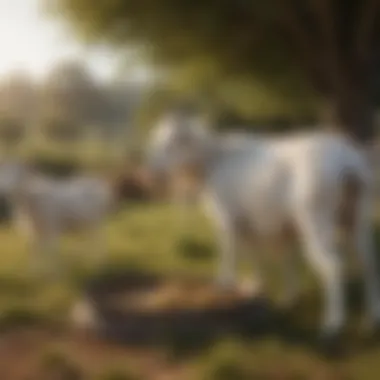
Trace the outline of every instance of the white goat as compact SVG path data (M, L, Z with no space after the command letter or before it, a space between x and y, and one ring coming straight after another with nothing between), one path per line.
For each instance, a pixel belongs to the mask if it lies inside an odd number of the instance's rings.
M0 194L8 198L12 205L16 221L23 231L28 233L34 244L34 250L39 254L50 254L57 249L58 240L63 233L75 230L81 230L89 234L90 241L94 244L94 248L99 258L105 254L104 227L105 218L110 212L115 200L112 186L105 180L93 177L76 177L68 179L54 179L33 172L25 165L20 162L11 161L0 164ZM45 264L51 257L43 258ZM35 264L36 256L31 258ZM59 269L59 266L55 266L52 270Z
M292 230L303 244L305 257L319 278L324 292L325 300L322 328L323 336L332 337L340 332L346 318L343 283L343 267L342 258L338 253L335 238L335 228L344 226L360 256L364 271L368 311L373 322L380 323L380 289L374 254L371 220L372 196L372 174L364 155L348 138L335 134L313 132L284 137L271 137L248 135L235 135L215 136L194 119L171 116L163 120L152 133L148 149L148 165L154 173L182 173L200 185L207 210L218 228L220 248L219 282L225 286L233 286L235 282L236 252L237 245L247 239L257 242L268 241L284 243ZM297 274L289 254L285 269L286 277L286 290L290 299L295 299L298 293Z

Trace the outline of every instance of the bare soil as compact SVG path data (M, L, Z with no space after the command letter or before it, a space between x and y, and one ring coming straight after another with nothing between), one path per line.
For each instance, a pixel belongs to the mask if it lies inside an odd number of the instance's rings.
M136 373L141 379L154 380L186 379L190 369L178 363L168 360L164 354L159 349L131 347L116 345L80 334L66 331L58 333L41 328L23 328L16 331L8 332L1 337L0 346L0 380L93 380L110 368L118 368L122 371L124 366L126 373L131 372ZM64 360L58 361L48 357L57 351Z
M202 278L170 276L162 277L140 273L131 273L120 276L112 276L98 280L89 286L84 300L92 315L89 319L94 321L95 328L101 336L120 341L153 343L183 340L190 337L201 340L228 332L238 332L243 328L248 329L252 327L259 333L268 321L269 305L255 293L240 290L228 291L219 289L213 284Z

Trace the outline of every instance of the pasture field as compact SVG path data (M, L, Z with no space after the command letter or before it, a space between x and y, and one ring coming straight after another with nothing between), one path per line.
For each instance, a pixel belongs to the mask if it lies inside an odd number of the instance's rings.
M107 226L109 249L106 267L97 269L86 241L80 237L66 237L62 243L62 254L69 271L66 278L51 280L33 277L28 271L29 258L25 239L11 226L4 224L0 230L1 253L0 260L0 380L53 380L57 379L110 380L136 379L210 380L271 379L360 380L377 380L380 376L380 346L370 340L360 328L361 311L358 307L357 287L351 291L351 309L347 343L348 355L339 360L328 361L320 356L314 348L312 326L317 326L319 315L319 288L306 267L303 271L303 299L287 318L277 320L272 332L259 337L225 335L207 343L194 337L158 346L126 346L107 343L71 330L67 326L67 320L72 306L81 294L81 287L84 279L113 269L136 268L164 273L199 274L213 276L216 262L216 247L211 226L196 209L190 217L189 228L185 236L180 229L175 211L171 206L158 204L154 205L125 205L120 212L112 216ZM269 268L268 275L271 296L275 299L281 286L278 274L280 258ZM247 272L247 265L242 265L242 276Z

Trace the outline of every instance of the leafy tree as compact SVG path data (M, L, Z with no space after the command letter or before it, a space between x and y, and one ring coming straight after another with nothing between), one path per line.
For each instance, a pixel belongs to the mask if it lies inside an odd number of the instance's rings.
M54 4L60 15L71 20L85 38L110 43L120 47L130 44L144 46L145 51L158 63L177 68L195 59L204 58L212 62L225 79L234 76L249 78L251 83L275 97L300 101L309 93L329 108L330 119L334 125L347 131L364 142L373 136L375 100L374 78L380 59L380 24L379 20L380 4L378 0L183 0L74 0L55 0Z
M41 92L41 118L44 124L50 125L55 131L62 130L65 125L69 128L68 135L71 135L75 128L91 126L99 128L99 132L112 134L119 124L123 124L129 119L140 97L139 90L131 85L120 80L103 83L95 80L91 75L87 67L79 62L64 61L57 64L51 71L42 85Z
M47 118L60 119L66 122L73 122L84 125L92 122L100 117L98 113L102 112L105 100L101 89L90 75L86 67L79 62L61 62L51 70L41 90L41 98L43 106L42 111L42 117Z

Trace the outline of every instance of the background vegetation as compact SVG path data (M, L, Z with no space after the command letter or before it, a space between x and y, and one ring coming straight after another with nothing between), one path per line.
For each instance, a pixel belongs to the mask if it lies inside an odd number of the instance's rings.
M156 76L151 82L137 85L133 78L120 75L109 81L99 81L81 62L63 61L55 65L42 81L36 81L24 72L15 72L0 80L0 146L2 157L23 155L49 174L66 175L74 172L123 168L128 171L134 154L142 151L146 134L163 111L173 107L190 106L201 109L217 129L227 129L236 126L250 130L285 131L302 128L320 128L319 121L344 130L363 142L376 136L376 115L380 98L379 52L380 40L379 2L370 0L268 0L264 1L244 0L53 0L45 3L52 16L65 20L83 41L113 46L116 52L136 49ZM191 332L185 336L168 336L168 341L158 345L116 345L76 331L69 323L72 308L82 296L88 280L132 268L162 274L214 276L217 251L212 227L197 208L193 209L186 233L179 228L176 210L164 202L136 202L129 199L107 222L108 253L106 266L96 267L91 250L80 236L65 236L60 249L69 272L64 279L48 280L32 276L29 271L30 258L26 240L12 225L9 205L2 200L0 234L1 249L0 264L0 380L138 380L263 380L376 380L380 371L380 347L361 327L362 298L360 282L349 286L350 314L345 357L330 361L320 356L314 345L315 331L320 310L319 288L306 267L303 271L303 299L295 310L285 315L280 313L270 324L269 332L260 336L222 333L210 342ZM279 260L272 264L268 273L269 292L275 301L280 287ZM352 275L356 279L358 264L349 258ZM249 265L241 264L241 277L249 273ZM375 225L380 226L378 210L374 210Z

